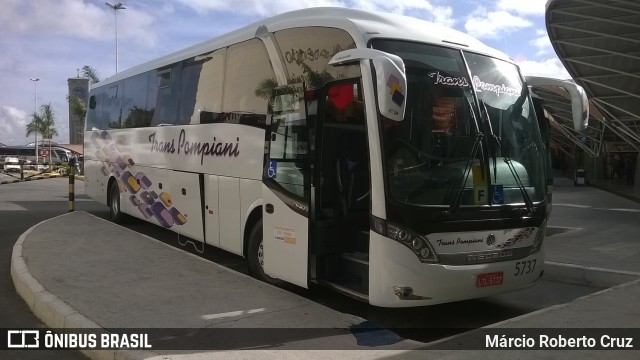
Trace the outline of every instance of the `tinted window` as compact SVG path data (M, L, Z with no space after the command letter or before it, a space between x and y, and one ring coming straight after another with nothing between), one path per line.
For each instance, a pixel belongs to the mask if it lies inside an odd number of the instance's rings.
M147 109L147 94L149 73L143 73L124 80L123 110L122 114L123 122L123 127L131 128L132 127L144 127L150 125L151 117Z
M155 103L155 109L150 126L173 125L177 123L177 114L180 85L180 74L183 63L178 63L162 69L158 69L156 79L157 95Z
M192 117L194 114L196 99L202 65L199 61L192 59L184 62L182 71L180 89L180 101L177 120L176 124L188 124L192 123Z
M355 48L355 42L348 33L343 30L330 28L316 27L306 27L279 31L274 34L281 53L290 83L305 83L308 89L320 88L328 81L346 78L359 77L359 66L327 66L330 59L337 53L344 50Z
M103 115L102 124L109 128L122 128L121 115L122 93L122 82L118 82L120 83L108 85L105 90L104 98Z
M263 114L267 114L267 99L255 94L264 86L265 80L276 78L265 48L260 40L254 39L228 47L227 54L225 81L222 110L225 113L240 113Z
M365 115L362 94L357 83L349 83L347 84L339 84L332 86L328 89L325 105L325 123L329 124L334 123L356 125L365 125Z
M209 122L213 122L214 114L221 114L222 104L222 97L224 78L224 65L226 49L221 49L212 53L201 55L194 58L201 64L201 69L197 86L197 93L195 99L194 112L192 116L192 123L207 122L208 117Z
M104 88L99 88L91 91L91 98L95 102L95 106L91 107L87 110L87 130L91 130L92 128L101 129L106 129L106 124L103 123L102 118L102 112L104 100L103 97Z

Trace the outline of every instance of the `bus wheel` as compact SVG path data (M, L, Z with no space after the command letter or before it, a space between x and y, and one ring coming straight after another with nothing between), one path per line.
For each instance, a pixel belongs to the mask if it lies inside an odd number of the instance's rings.
M281 283L281 281L268 275L264 271L264 260L262 224L261 218L254 226L251 232L249 239L247 259L250 274L254 277L260 280L273 285L277 285Z
M122 223L124 219L125 214L121 212L120 195L120 191L118 186L117 181L113 181L111 185L110 192L109 191L110 197L110 220L118 224Z

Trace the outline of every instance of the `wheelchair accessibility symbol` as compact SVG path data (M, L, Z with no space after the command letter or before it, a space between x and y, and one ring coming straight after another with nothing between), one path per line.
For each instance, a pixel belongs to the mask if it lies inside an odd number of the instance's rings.
M491 195L491 204L504 204L504 194L503 185L491 185L490 193Z
M267 177L271 179L275 179L276 178L277 170L277 161L275 160L269 160L267 171Z

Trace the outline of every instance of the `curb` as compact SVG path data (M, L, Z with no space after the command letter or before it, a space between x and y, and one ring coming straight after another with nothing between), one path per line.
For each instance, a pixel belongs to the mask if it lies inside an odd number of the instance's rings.
M22 182L26 182L35 180L39 180L55 178L66 178L69 176L65 176L58 174L45 174L41 175L28 177L26 177L22 180L19 179L5 180L0 181L0 185L17 183ZM83 175L76 175L74 178L79 181L85 181L85 176Z
M11 275L16 291L23 299L35 315L50 328L103 329L102 327L75 309L63 300L50 292L40 284L36 278L32 276L23 257L23 244L27 236L40 225L59 217L57 216L34 225L22 234L14 245L11 260ZM89 358L97 360L129 359L133 360L152 359L171 359L148 350L103 350L81 349L80 351Z
M638 196L624 192L608 187L595 183L591 183L590 186L591 186L598 189L624 198L628 200L640 203L640 199Z
M547 279L578 284L588 285L600 287L612 287L640 279L640 273L624 271L613 270L602 268L579 265L549 261L545 261L545 275Z

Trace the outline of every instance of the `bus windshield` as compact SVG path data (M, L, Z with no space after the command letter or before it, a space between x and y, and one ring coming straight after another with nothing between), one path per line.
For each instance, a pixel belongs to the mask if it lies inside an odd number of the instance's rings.
M394 201L418 206L487 205L514 204L537 202L544 200L544 148L533 107L517 67L511 63L483 55L447 48L417 43L385 40L378 40L373 42L374 48L400 56L405 63L407 79L407 100L404 121L395 122L381 117L382 125L383 159L390 196Z

